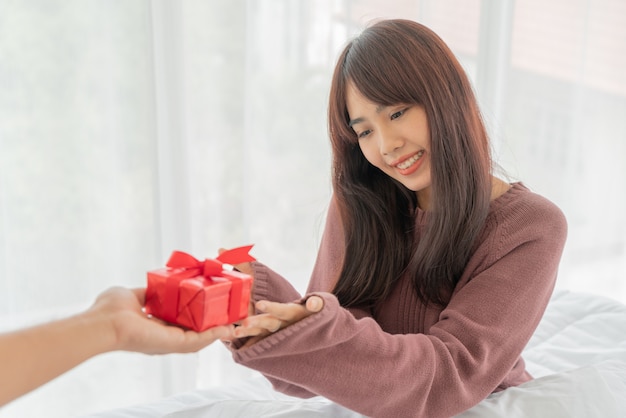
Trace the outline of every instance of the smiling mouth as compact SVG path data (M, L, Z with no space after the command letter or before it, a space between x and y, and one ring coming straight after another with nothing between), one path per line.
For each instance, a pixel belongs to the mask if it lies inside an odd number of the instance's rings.
M398 164L396 164L396 167L401 170L406 170L414 164L423 156L424 152L424 150L422 150L417 153L411 157L405 160Z

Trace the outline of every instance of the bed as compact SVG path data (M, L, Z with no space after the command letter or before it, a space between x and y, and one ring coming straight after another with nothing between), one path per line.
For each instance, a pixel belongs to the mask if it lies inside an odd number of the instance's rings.
M491 417L523 418L530 417L581 417L626 418L626 305L611 299L586 293L577 293L560 290L555 292L540 325L525 350L524 357L529 370L536 378L522 385L491 395L473 408L459 415L458 418ZM307 418L312 417L359 418L363 416L333 403L324 398L301 399L289 397L273 391L268 382L259 376L247 380L236 386L186 392L154 402L87 415L92 418L143 418L260 417L281 418L290 417Z

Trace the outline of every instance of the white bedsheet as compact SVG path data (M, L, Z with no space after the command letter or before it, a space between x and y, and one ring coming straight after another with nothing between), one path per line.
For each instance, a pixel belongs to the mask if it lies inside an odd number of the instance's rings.
M516 418L539 417L587 418L591 417L626 418L626 305L595 295L559 291L554 294L542 321L524 353L528 369L537 379L492 395L473 408L461 414L457 418ZM88 415L92 418L155 418L255 417L278 418L294 417L303 418L323 417L344 418L362 418L363 416L335 404L324 398L298 399L275 392L264 378L256 377L234 387L187 392L155 402Z

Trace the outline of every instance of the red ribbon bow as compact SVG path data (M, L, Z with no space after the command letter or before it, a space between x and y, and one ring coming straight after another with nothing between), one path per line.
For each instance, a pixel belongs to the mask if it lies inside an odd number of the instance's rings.
M219 275L224 268L224 264L235 265L241 263L255 261L256 259L248 254L253 245L248 245L224 251L215 259L206 259L201 261L187 253L180 251L174 251L167 262L166 266L172 268L180 268L189 271L190 277L201 275L207 278L211 276Z
M220 275L224 268L224 264L234 265L246 262L255 261L256 259L248 254L253 245L248 245L224 251L215 259L206 259L201 261L187 253L180 251L173 251L166 265L169 268L184 270L184 273L173 276L168 279L165 284L166 290L164 298L164 310L162 319L174 323L178 312L178 288L180 281L190 278L201 276L207 278ZM240 291L241 284L237 283L237 290Z

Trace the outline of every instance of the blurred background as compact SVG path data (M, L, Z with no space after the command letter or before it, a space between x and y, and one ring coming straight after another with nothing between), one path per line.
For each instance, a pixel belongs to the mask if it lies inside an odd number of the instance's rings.
M163 266L171 251L178 248L200 257L216 257L218 248L254 243L253 254L304 290L316 255L330 192L330 151L326 128L326 107L331 71L344 43L374 19L394 17L414 19L432 28L451 46L472 80L493 140L494 156L510 180L518 180L558 204L567 216L570 228L557 286L561 289L600 294L626 303L626 167L626 3L622 0L209 0L166 1L162 0L0 0L0 332L45 321L87 308L98 293L110 285L145 286L145 271ZM234 364L226 350L218 343L197 354L156 357L114 352L96 358L0 410L0 417L34 416L67 417L150 401L185 390L235 383L253 373Z

